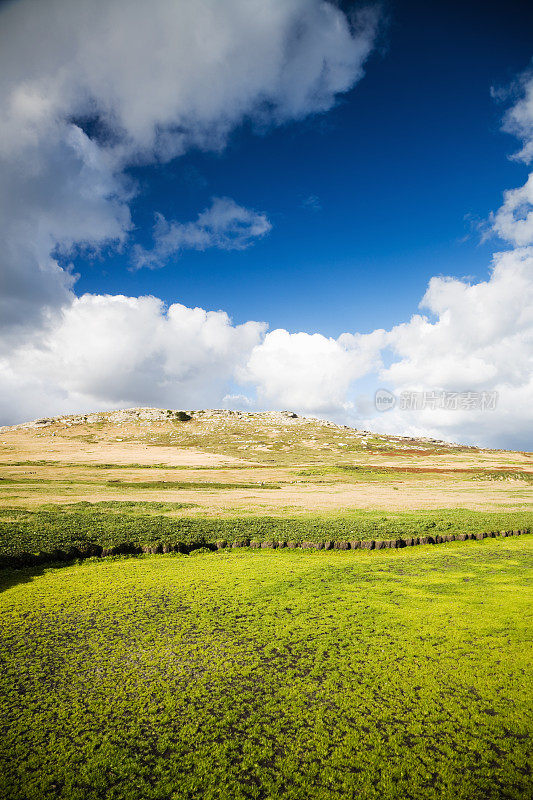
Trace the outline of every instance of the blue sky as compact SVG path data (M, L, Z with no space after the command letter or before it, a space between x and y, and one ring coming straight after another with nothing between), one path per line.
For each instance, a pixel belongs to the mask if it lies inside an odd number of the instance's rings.
M378 47L367 63L365 77L330 111L260 133L245 125L233 132L228 146L220 153L192 152L169 163L130 170L141 190L132 207L136 240L149 247L154 211L184 222L194 219L215 195L229 196L244 206L266 213L272 224L272 233L242 252L209 250L203 252L185 251L169 260L164 269L129 272L130 249L98 259L78 257L74 263L81 276L75 292L152 293L168 302L226 310L238 324L249 319L266 320L270 326L335 336L347 330L367 331L396 324L414 312L431 276L441 274L486 279L495 241L482 242L478 224L500 205L504 188L523 182L525 167L508 159L514 143L499 129L503 108L491 98L490 87L506 86L528 64L531 54L525 3L498 4L401 2L384 6L387 22Z
M0 4L0 339L0 424L62 413L125 407L291 409L367 429L501 447L533 447L533 114L532 10L524 3L438 2L338 3L331 0L157 0L14 0ZM414 392L476 398L474 405L402 408L402 396ZM383 413L373 399L381 387L393 392L397 405Z

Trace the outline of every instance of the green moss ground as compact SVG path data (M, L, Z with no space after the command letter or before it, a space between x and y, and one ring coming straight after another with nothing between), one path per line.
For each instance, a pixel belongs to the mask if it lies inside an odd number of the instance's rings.
M533 561L533 535L383 552L235 551L193 556L154 556L91 562L43 571L21 570L0 573L1 672L0 796L8 800L242 800L246 798L277 800L390 800L523 800L533 795L529 764L533 688L531 678L531 580Z

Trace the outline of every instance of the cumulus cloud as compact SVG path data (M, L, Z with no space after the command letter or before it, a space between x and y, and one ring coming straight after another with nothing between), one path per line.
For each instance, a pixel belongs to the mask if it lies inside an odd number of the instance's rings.
M137 188L126 177L127 166L172 159L193 148L222 149L231 131L246 120L263 129L327 110L335 103L337 95L351 88L363 75L363 65L373 45L378 16L368 9L352 23L333 3L318 0L205 0L198 4L184 0L153 0L149 3L114 0L16 0L0 8L0 221L2 289L0 320L10 330L9 347L14 337L33 332L73 299L73 275L62 267L64 256L77 247L99 248L124 244L131 230L129 203Z
M523 186L505 191L503 204L498 211L491 215L491 225L496 234L501 238L515 246L524 246L533 243L533 175L531 173ZM520 91L520 97L511 107L504 116L503 129L519 137L522 141L522 149L512 157L529 164L533 158L533 70L528 70L521 75L510 91Z
M519 95L518 100L509 108L504 117L502 129L522 140L522 148L512 158L529 164L533 158L533 67L523 73L507 92L492 92L497 97L507 98L511 92Z
M0 381L3 387L4 413L14 414L10 404L15 395L25 396L25 408L30 415L42 415L46 406L52 414L70 410L152 404L186 408L217 404L226 392L235 373L264 334L266 325L252 321L235 327L225 312L209 312L176 304L167 309L159 298L83 295L68 305L38 345L25 343L0 361Z
M491 218L493 229L499 237L514 245L521 246L527 245L533 241L533 172L522 187L504 191L504 201L501 207Z
M495 254L490 279L473 285L453 278L432 278L421 304L436 320L417 314L407 323L395 327L387 333L386 341L395 359L380 375L384 384L394 388L398 394L404 391L498 393L495 410L448 410L428 407L413 411L399 409L375 421L383 431L393 428L435 434L472 443L480 442L496 446L525 446L533 444L533 248L529 247Z
M384 331L377 331L368 335L343 334L337 339L327 338L320 334L290 333L282 328L268 333L262 342L254 347L244 368L239 371L240 380L255 384L259 402L262 406L294 408L307 412L336 414L353 410L353 403L349 398L350 390L355 380L379 365L379 353L383 340Z
M416 387L426 385L442 389L486 389L491 387L496 379L511 385L519 385L527 379L532 363L531 342L533 322L533 247L495 254L491 279L475 284L470 284L454 278L432 278L420 305L437 317L434 323L426 316L416 315L407 323L395 327L388 333L388 343L399 358L383 373L383 377L392 381L395 385Z
M271 223L265 215L238 205L234 200L224 197L214 197L210 206L200 213L196 221L187 223L168 222L162 214L157 214L154 229L154 247L149 251L137 245L134 251L134 266L137 270L143 267L154 268L162 267L171 256L178 256L184 250L189 249L203 251L209 248L216 248L226 250L244 250L271 230Z

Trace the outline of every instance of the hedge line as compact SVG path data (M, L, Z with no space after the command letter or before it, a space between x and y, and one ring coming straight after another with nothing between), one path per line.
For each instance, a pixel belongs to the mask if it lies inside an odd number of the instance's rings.
M79 503L71 506L35 510L7 509L0 511L0 556L17 556L23 553L80 550L89 546L107 548L128 545L139 547L171 545L175 547L210 546L217 541L275 541L308 542L407 539L413 537L475 534L490 530L517 530L533 528L533 514L525 512L482 512L466 510L441 510L386 513L374 511L355 511L336 516L256 517L209 518L198 515L173 517L158 513L150 513L134 504L121 503L111 507Z
M473 534L455 534L415 537L407 537L403 539L372 539L348 541L283 541L236 540L230 543L224 540L206 544L198 543L187 543L148 545L140 546L128 543L105 548L98 545L89 545L85 547L66 550L56 549L50 552L22 553L17 556L0 556L0 569L13 569L95 557L103 558L108 556L179 552L185 555L200 549L215 551L227 548L279 549L284 548L294 549L339 550L350 550L363 549L374 550L432 544L456 541L481 540L488 538L514 536L529 533L529 528L520 530L496 531Z

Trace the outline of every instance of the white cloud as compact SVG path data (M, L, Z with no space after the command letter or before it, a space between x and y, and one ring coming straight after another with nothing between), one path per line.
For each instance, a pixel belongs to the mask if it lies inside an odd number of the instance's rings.
M200 213L196 221L187 223L169 222L161 214L157 214L154 229L154 248L149 251L137 246L134 252L134 264L137 269L144 267L155 268L163 266L171 256L178 256L184 250L190 249L201 251L211 248L227 250L244 250L271 230L271 224L265 215L238 205L234 200L224 197L214 197L210 206Z
M471 285L453 278L432 278L421 305L438 318L433 322L423 315L416 315L407 323L394 327L387 335L387 344L393 351L396 360L380 374L382 382L398 391L449 391L498 392L498 402L495 411L471 411L432 409L411 412L397 409L377 419L376 424L383 430L416 431L472 443L480 442L491 446L532 446L533 438L533 247L495 254L490 280Z
M295 409L306 412L336 414L350 411L354 406L349 397L351 387L355 380L368 372L379 363L379 352L384 332L378 331L368 335L343 334L337 339L327 338L319 334L296 333L292 334L281 328L268 333L262 342L254 347L244 369L239 371L241 381L253 383L257 390L258 402L267 407Z
M22 344L0 362L0 381L3 387L4 419L20 413L22 408L32 416L73 410L150 404L189 408L217 404L225 393L236 371L246 360L253 347L258 343L266 328L263 323L251 322L234 326L224 312L208 312L175 304L166 309L161 301L153 297L96 296L84 295L65 308L39 344ZM22 404L12 405L15 397L24 398Z
M533 172L523 186L515 189L504 191L504 203L500 208L491 218L493 229L501 238L517 246L524 246L533 242Z
M519 98L509 109L504 117L503 130L514 135L522 141L522 149L512 157L529 164L533 158L533 69L528 69L521 75L511 89L520 94ZM505 92L504 97L509 95L509 92ZM495 92L496 97L502 93Z
M491 215L491 225L498 236L515 246L525 246L533 243L533 172L522 187L504 191L504 203L497 212ZM515 135L522 140L523 148L512 158L528 163L533 159L533 70L528 70L521 75L512 89L520 91L520 97L504 116L503 129Z
M0 220L2 291L0 321L10 329L9 347L23 333L30 334L72 299L72 276L60 267L55 253L82 246L97 248L124 243L131 229L129 202L136 189L126 178L126 167L136 164L170 160L192 148L221 149L234 128L247 120L262 129L326 110L362 77L364 62L372 47L378 17L371 10L361 14L355 28L333 3L316 0L220 0L154 0L145 3L117 0L17 0L0 8Z
M221 399L225 408L233 410L251 409L254 405L254 400L250 397L246 395L238 393L239 394L227 394Z
M443 389L488 389L497 379L516 386L527 380L532 354L530 349L533 321L533 247L496 254L490 280L471 285L455 278L432 278L420 305L436 316L438 321L432 322L425 316L415 315L410 322L394 327L388 335L388 343L399 358L383 374L384 380L390 380L397 386L426 386Z

